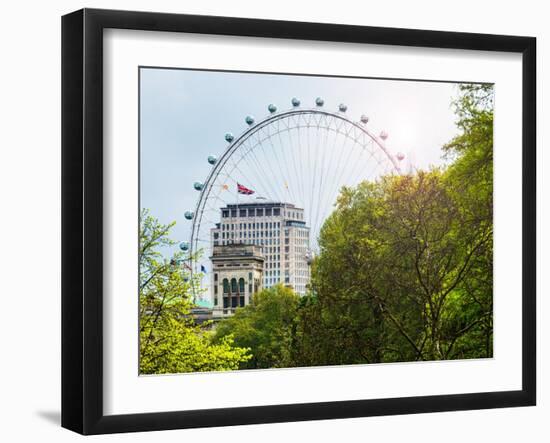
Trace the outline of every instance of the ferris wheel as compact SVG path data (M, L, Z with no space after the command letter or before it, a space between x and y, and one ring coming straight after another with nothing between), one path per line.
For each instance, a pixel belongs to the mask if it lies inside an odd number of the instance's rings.
M392 154L386 146L387 133L383 131L376 134L368 128L369 117L362 115L357 122L349 118L346 104L340 104L335 111L326 110L323 98L318 97L313 108L302 107L299 98L292 98L290 109L279 111L274 103L267 106L268 115L258 121L251 115L244 117L246 128L238 137L229 132L225 134L226 149L219 156L211 155L206 159L213 167L204 181L197 181L192 185L198 193L197 206L183 215L192 224L190 239L181 243L180 247L189 257L188 267L192 274L205 274L209 268L212 249L211 231L220 221L220 209L229 205L268 202L290 203L303 210L306 224L310 230L310 255L314 255L318 248L318 236L324 221L332 212L339 192L343 186L353 187L365 180L373 181L384 175L400 173L400 164L405 156L400 153Z

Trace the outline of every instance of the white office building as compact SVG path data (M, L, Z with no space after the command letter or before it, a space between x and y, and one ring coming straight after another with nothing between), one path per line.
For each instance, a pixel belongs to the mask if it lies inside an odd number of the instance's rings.
M309 252L309 229L304 220L304 210L289 203L273 202L259 202L255 203L230 204L225 207L220 208L220 221L211 231L212 250L217 246L221 246L237 244L261 246L264 259L262 278L262 287L267 288L279 283L291 288L300 295L305 294L310 280L310 271L307 260Z

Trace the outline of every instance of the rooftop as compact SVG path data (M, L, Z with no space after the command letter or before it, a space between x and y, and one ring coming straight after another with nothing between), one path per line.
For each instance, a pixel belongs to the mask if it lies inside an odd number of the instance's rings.
M227 209L248 208L264 208L283 207L292 209L303 210L302 208L297 208L294 204L285 202L278 202L261 200L256 202L250 203L241 203L228 204L220 209Z
M258 245L251 244L245 243L231 243L226 245L217 245L213 247L211 259L221 257L219 256L228 257L258 257L263 259L263 247Z

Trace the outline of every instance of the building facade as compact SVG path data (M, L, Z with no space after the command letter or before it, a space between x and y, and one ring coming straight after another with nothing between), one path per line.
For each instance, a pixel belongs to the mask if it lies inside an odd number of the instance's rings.
M242 307L248 304L254 294L262 289L262 280L264 265L264 257L261 246L240 244L229 244L225 245L214 245L212 250L211 263L212 261L211 289L213 309L213 316L217 318L232 315L238 307Z
M285 286L290 287L297 293L302 295L306 293L310 278L310 270L308 264L309 249L310 245L309 230L304 219L304 210L290 203L272 202L259 202L255 203L230 204L220 209L220 221L211 231L211 240L213 249L220 246L237 245L253 245L261 248L264 258L262 287L268 288L280 283Z

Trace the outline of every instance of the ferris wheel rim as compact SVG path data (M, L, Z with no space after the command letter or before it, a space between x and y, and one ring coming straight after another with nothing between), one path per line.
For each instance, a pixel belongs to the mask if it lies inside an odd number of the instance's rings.
M226 138L229 142L229 144L208 174L206 179L202 185L193 216L191 233L189 245L189 261L195 264L190 267L191 277L197 270L193 268L197 265L197 260L192 257L199 251L198 245L199 241L205 241L198 238L205 204L209 197L213 184L225 166L227 162L238 149L257 132L269 125L280 120L283 120L293 116L316 115L322 115L331 118L340 120L350 125L368 137L383 153L390 162L397 173L401 172L399 165L396 159L388 150L385 145L384 140L374 134L365 127L365 123L355 122L342 112L334 112L318 108L292 108L287 110L275 112L258 121L247 122L250 126L235 138L230 134L226 134ZM359 143L364 149L366 144Z
M235 138L231 136L231 140L229 145L209 173L203 185L198 199L193 218L192 229L190 241L190 250L191 256L196 247L195 243L198 243L195 232L201 223L197 223L197 216L202 220L202 207L210 195L212 181L216 179L228 160L243 144L248 139L263 128L279 120L282 120L295 115L301 116L309 114L323 115L329 117L340 120L353 126L364 134L377 145L391 163L396 172L400 173L400 168L395 158L387 149L383 141L371 132L363 125L350 119L341 113L333 112L322 109L314 108L306 108L294 109L281 111L268 116L252 125Z

